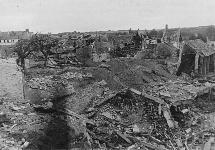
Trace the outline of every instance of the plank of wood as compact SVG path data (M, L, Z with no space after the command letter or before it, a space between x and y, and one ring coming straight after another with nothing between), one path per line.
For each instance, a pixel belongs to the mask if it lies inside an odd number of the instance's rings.
M95 122L87 118L85 118L85 117L78 114L68 109L62 109L58 108L57 111L60 112L67 114L67 115L75 117L82 120L87 121L85 122L93 125L95 125Z
M141 94L143 93L133 88L130 88L129 90L139 95L143 95Z
M141 92L133 88L130 88L129 90L139 95L141 95L156 102L162 104L166 103L165 102L165 101L157 97L155 97L144 92Z
M103 104L110 99L114 97L119 93L124 92L128 89L127 88L123 88L125 89L121 89L120 91L117 91L111 94L105 98L100 101L99 103L94 106L94 108L97 108Z
M168 149L164 148L157 147L153 145L148 142L142 141L140 141L140 144L144 145L146 147L156 150L166 150Z
M116 134L126 141L127 143L131 144L132 142L126 137L127 136L123 134L118 131L116 131Z
M97 104L93 107L96 108L100 106L110 99L114 97L114 95L115 97L117 93L113 93L115 94L112 94L107 97L103 99Z

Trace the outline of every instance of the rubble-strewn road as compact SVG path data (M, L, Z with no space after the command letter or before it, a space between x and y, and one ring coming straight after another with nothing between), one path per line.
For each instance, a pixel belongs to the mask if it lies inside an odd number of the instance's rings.
M21 115L22 114L17 112L21 111L21 108L16 106L18 105L14 103L20 102L24 100L23 98L22 73L19 71L14 58L9 58L11 59L0 59L0 98L1 102L0 107L0 136L0 149L13 149L13 150L21 148L22 143L10 136L9 135L14 127L18 125L16 123L19 117L14 117L16 113ZM14 112L12 112L12 109L14 109ZM23 141L24 143L24 139L23 137Z
M22 73L18 69L15 58L11 58L7 60L5 59L0 59L0 117L0 150L10 150L33 149L37 149L34 145L36 139L40 137L39 130L44 129L47 121L48 122L51 116L47 115L41 114L36 114L34 110L30 107L29 101L23 98Z
M78 121L73 117L69 117L64 114L51 111L41 112L33 108L31 104L35 102L33 102L23 98L22 73L18 69L15 59L10 59L6 60L0 60L0 69L1 67L0 76L0 128L0 150L19 150L24 149L35 150L42 149L46 150L51 149L69 149L72 147L84 147L84 142L77 142L83 135L79 134L82 132L79 121ZM57 104L61 109L65 108L59 104Z
M15 59L13 58L11 58L7 60L5 59L0 59L0 96L6 96L6 95L12 98L22 98L23 96L22 79L22 73L19 71L18 70Z

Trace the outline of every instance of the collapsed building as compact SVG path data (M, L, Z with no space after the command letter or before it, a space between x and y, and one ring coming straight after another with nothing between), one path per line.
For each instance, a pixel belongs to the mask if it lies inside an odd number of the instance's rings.
M208 75L215 72L215 61L214 63L215 52L213 48L209 46L201 40L199 39L195 40L191 40L184 42L183 46L181 50L180 58L180 66L179 66L177 74L179 75L183 72L189 74L193 73L197 74L201 76Z
M177 30L170 30L168 29L168 25L166 25L164 31L163 36L161 40L161 44L155 41L147 44L151 46L147 46L145 47L149 47L144 49L144 51L140 52L136 55L137 58L154 59L163 59L167 65L168 69L169 69L170 73L174 74L181 75L182 72L191 75L203 76L213 74L215 69L214 56L215 51L213 47L199 39L193 40L183 41L180 28ZM149 39L147 36L145 39Z
M62 97L66 98L55 102L57 108L53 107L54 111L66 113L69 117L69 123L71 127L81 128L89 143L91 143L93 148L100 148L115 149L130 148L131 145L134 150L140 147L146 147L152 149L178 149L185 145L190 145L197 140L193 137L200 132L205 129L200 121L199 116L193 115L191 103L199 96L209 92L213 84L202 84L197 82L194 84L179 79L165 71L165 69L162 65L153 63L152 61L142 60L138 60L131 58L118 58L108 62L104 63L97 67L90 67L78 68L72 67L65 70L53 70L54 74L48 75L46 72L44 77L38 77L42 74L36 74L27 82L25 92L29 92L25 95L30 99L42 99L41 104L34 104L35 110L49 109L48 101L52 99ZM80 139L76 139L78 144Z

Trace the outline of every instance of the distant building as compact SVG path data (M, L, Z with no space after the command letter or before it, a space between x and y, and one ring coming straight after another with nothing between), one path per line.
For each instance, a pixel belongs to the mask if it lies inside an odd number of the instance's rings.
M19 38L18 40L18 37L3 37L5 38L0 38L0 45L6 45L4 46L9 45L14 45L17 41L18 43Z
M1 58L5 58L13 52L13 50L12 46L16 44L20 39L30 39L30 38L33 34L33 32L30 32L29 29L24 30L26 31L16 31L4 32L0 32L0 56Z
M0 32L0 45L13 45L21 39L29 39L33 34L33 32L29 32L29 29L24 30L26 31L16 31L4 32Z

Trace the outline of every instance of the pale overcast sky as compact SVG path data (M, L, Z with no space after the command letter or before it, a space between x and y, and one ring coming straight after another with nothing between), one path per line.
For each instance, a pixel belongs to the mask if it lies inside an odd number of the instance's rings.
M0 0L0 31L21 30L28 28L32 31L37 32L52 32L52 33L68 31L85 31L108 30L130 29L129 28L135 29L139 28L144 29L163 28L166 23L171 27L185 27L207 25L215 25L215 0Z

